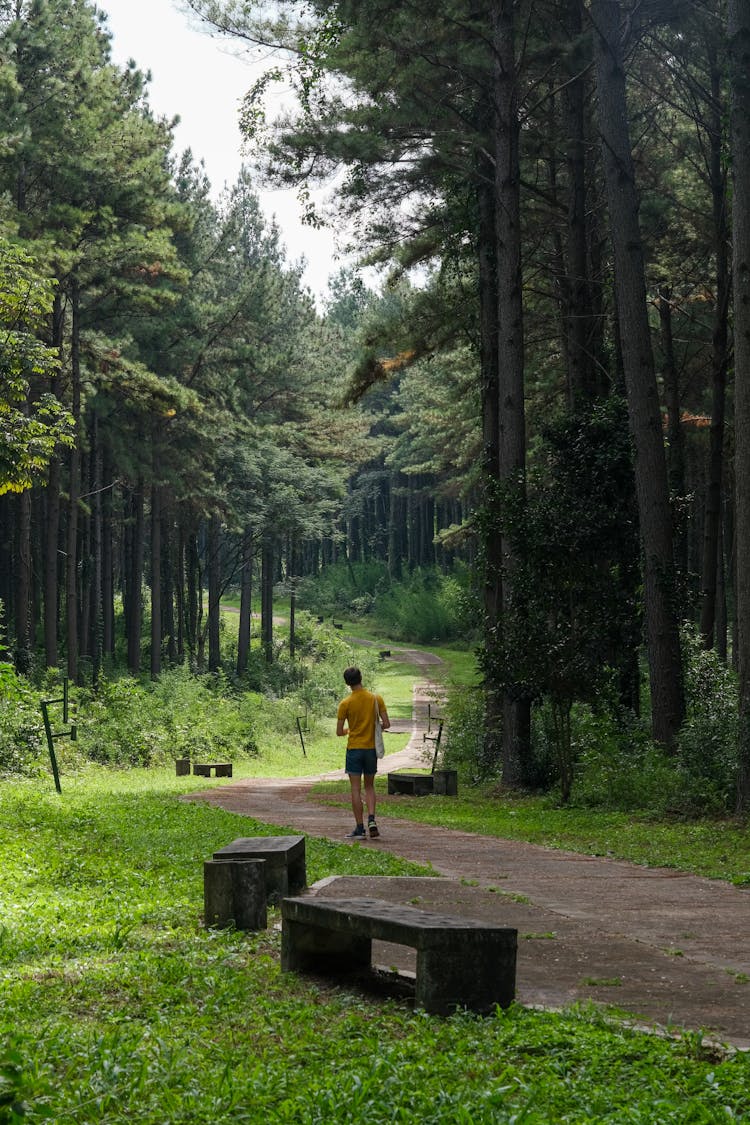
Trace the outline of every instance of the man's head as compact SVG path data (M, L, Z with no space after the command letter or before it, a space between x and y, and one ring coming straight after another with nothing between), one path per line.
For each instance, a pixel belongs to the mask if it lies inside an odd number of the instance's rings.
M362 683L362 674L359 668L351 666L345 669L343 673L343 677L346 683L350 688Z

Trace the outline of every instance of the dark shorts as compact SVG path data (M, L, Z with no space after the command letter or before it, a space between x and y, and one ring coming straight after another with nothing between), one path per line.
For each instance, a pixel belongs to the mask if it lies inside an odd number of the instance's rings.
M346 749L346 756L345 771L347 774L362 775L373 775L377 773L377 757L375 749Z

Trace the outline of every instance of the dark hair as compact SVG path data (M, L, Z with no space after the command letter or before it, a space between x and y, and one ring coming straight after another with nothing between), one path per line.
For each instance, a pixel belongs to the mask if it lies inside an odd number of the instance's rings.
M359 668L353 666L345 669L343 673L343 677L347 685L351 687L361 683L362 681L362 674Z

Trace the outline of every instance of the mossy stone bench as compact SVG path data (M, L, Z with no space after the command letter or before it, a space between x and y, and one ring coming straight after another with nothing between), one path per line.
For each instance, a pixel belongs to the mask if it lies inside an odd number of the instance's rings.
M417 952L415 1003L429 1013L443 1015L461 1007L480 1013L491 1013L497 1005L507 1008L515 997L517 930L474 920L427 912L414 907L390 903L372 898L326 899L308 896L283 899L281 971L311 971L332 975L370 968L373 939L413 947Z
M303 890L306 886L305 837L301 835L240 838L213 853L213 859L226 861L251 859L264 860L264 869L266 894L269 901L277 902L288 894Z
M425 774L391 772L387 773L387 791L389 795L399 795L422 796L433 794L434 789L434 779L432 774Z
M193 775L200 776L210 777L213 769L215 777L232 777L232 763L193 763Z
M457 796L457 770L437 769L429 774L423 774L400 772L388 772L387 777L387 791L389 795L409 795L419 797L433 794L444 796Z

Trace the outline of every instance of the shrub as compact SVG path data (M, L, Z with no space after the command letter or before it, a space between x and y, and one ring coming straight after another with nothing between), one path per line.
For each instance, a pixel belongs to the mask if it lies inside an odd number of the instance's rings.
M39 698L24 678L18 675L10 663L0 663L0 774L34 776L39 772L41 754L46 751L46 742Z
M665 753L652 742L644 724L629 714L615 715L583 705L574 707L573 739L576 761L571 804L609 809L662 811L673 804L678 785L674 764Z
M445 712L449 734L442 764L447 768L456 769L464 782L473 783L499 774L499 763L490 764L486 761L484 747L485 718L484 693L480 687L463 687L451 689L448 694Z
M470 638L476 627L478 616L475 602L471 595L467 579L461 580L458 575L445 576L434 570L418 570L404 583L393 585L377 597L374 612L379 624L388 630L393 637L423 644L449 640Z
M688 812L721 813L732 809L736 793L738 730L738 690L735 673L721 662L715 651L704 649L696 632L690 629L683 635L683 647L685 674L686 720L679 734L677 763L679 791L676 797L680 811Z

